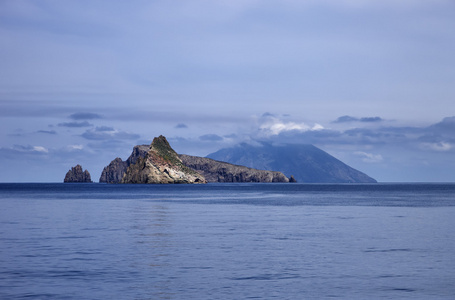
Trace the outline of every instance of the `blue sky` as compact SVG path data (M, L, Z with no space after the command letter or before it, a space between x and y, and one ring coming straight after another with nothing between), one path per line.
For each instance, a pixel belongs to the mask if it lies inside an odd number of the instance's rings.
M98 180L103 167L117 156L126 159L135 144L149 144L154 136L165 135L177 152L203 156L222 148L242 142L269 141L277 143L311 143L380 181L455 181L455 2L442 0L364 1L351 0L299 1L237 0L223 1L42 1L5 0L0 2L0 182L39 181L61 182L68 169L79 163Z

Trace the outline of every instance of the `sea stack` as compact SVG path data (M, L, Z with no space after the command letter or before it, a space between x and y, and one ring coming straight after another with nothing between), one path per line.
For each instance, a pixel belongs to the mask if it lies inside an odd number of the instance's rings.
M90 174L87 170L83 171L82 166L78 164L66 173L66 175L64 179L64 183L90 183L92 182Z
M165 137L161 135L160 137L155 137L148 151L144 157L138 156L135 162L129 165L120 183L131 183L154 184L185 183L207 183L206 179L200 174L186 166L183 163L176 152L172 149Z

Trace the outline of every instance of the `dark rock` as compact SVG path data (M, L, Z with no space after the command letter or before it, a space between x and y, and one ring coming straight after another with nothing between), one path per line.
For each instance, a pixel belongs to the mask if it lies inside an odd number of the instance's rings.
M203 175L208 182L289 182L289 180L283 173L279 172L259 170L237 165L230 164L225 162L218 161L208 158L185 155L179 155L180 158L185 165L198 172Z
M64 180L65 183L90 183L92 182L90 174L87 170L83 171L82 167L78 164L66 173Z
M147 154L150 149L150 145L138 145L134 147L132 152L127 161L126 160L128 166L129 166L136 163L136 161L140 158L144 158Z
M99 180L100 183L120 183L127 169L130 165L135 164L138 159L146 156L148 151L150 147L149 145L138 145L133 148L132 153L126 161L124 161L120 158L115 159L107 166L103 170Z
M117 158L112 161L109 165L104 168L100 177L99 182L102 183L119 183L123 177L124 173L125 173L128 166L127 162L126 161L122 161L122 159L117 157Z
M292 183L296 183L297 181L292 174L289 179L289 182Z

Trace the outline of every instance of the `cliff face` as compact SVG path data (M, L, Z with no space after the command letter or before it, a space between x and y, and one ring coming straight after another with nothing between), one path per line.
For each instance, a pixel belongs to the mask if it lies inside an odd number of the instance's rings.
M280 172L259 170L218 161L208 158L185 155L178 155L184 164L203 175L208 182L289 182L289 179L284 174Z
M154 139L148 151L144 157L141 156L140 150L134 158L132 158L135 162L129 165L120 183L155 183L159 184L164 183L205 183L207 182L204 177L200 174L184 165L182 161L174 150L170 146L164 135Z
M112 161L108 166L104 167L104 168L100 177L99 182L102 183L119 183L123 177L123 176L126 171L128 166L127 162L122 160L122 159L117 157L117 158Z
M147 154L150 149L150 145L138 145L134 147L132 152L126 162L127 164L127 166L129 166L136 163L139 158L144 158Z
M90 174L87 170L83 171L82 167L78 164L66 173L64 180L65 183L90 183L92 182Z
M132 153L128 159L124 161L120 158L115 159L107 166L103 170L99 180L100 183L120 183L126 171L129 166L136 163L138 159L146 156L150 147L149 145L138 145L133 148Z

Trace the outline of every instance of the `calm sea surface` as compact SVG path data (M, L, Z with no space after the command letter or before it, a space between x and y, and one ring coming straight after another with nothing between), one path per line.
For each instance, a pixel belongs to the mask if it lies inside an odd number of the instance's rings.
M455 299L455 184L382 184L360 185L257 184L157 185L55 184L0 184L0 299L317 299L332 298L355 299Z

